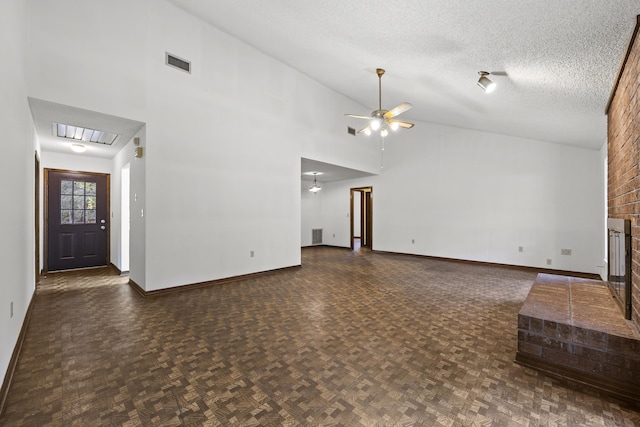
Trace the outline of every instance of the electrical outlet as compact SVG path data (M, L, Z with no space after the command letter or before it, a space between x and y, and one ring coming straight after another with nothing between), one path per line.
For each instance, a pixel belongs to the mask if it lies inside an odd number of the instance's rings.
M561 249L561 255L569 255L569 257L572 253L572 250L570 249Z
M546 262L547 265L552 265L552 259L547 259Z
M524 250L523 246L519 246L518 249L519 252L524 252Z
M250 251L250 257L254 257L254 251L252 251L254 250Z

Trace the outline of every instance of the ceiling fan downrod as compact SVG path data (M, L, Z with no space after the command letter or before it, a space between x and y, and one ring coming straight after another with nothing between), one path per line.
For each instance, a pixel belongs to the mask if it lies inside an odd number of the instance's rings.
M384 69L378 68L377 67L376 72L379 78L379 110L382 110L381 103L381 78L383 74L384 76L385 71Z

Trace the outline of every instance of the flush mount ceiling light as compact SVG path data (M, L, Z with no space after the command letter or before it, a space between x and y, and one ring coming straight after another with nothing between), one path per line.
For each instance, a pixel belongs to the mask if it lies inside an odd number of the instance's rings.
M496 83L489 79L487 76L491 74L491 73L484 71L480 71L477 73L481 76L480 77L477 83L486 93L490 93L494 91L496 87Z
M77 143L73 143L72 145L71 143L71 148L74 152L78 153L82 153L86 151L86 146L82 144Z
M53 135L58 137L63 138L87 142L97 143L107 145L112 145L117 139L119 135L114 133L76 126L59 123L52 123L52 131Z
M412 128L415 124L404 121L396 120L391 120L396 116L397 116L413 107L410 103L404 102L395 107L390 110L383 110L381 106L381 79L385 72L384 69L379 68L376 70L379 80L379 106L378 110L373 111L370 116L347 114L345 116L361 119L369 120L369 124L365 127L359 130L358 133L363 133L368 136L374 132L378 132L382 138L388 136L389 130L396 130L401 127L408 129Z
M319 192L322 188L317 183L316 176L320 173L316 172L312 172L313 176L314 174L314 179L313 184L309 189L310 192L315 193Z

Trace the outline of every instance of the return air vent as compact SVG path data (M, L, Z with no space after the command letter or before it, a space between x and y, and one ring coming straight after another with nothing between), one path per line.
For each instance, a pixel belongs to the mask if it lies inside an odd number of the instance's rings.
M322 244L323 240L323 229L312 229L312 243L313 245L317 245Z
M187 61L167 52L166 51L165 64L177 68L188 73L191 73L191 65L190 61Z

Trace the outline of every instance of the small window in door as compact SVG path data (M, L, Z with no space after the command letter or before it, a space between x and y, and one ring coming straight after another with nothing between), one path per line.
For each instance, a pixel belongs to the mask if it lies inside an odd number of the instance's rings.
M60 190L60 224L96 224L96 183L85 181L62 180Z

